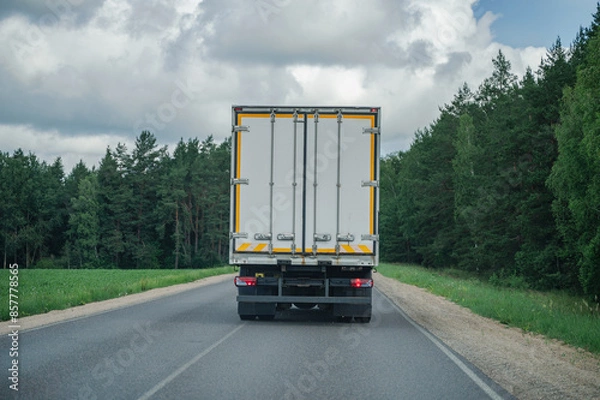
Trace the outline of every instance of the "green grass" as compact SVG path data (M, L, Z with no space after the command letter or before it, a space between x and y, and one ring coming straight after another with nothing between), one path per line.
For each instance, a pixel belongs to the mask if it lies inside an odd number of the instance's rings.
M378 271L384 275L398 280L402 282L423 288L433 293L444 297L460 305L470 309L477 314L497 320L504 324L559 340L576 347L583 348L596 354L600 354L600 305L596 302L591 302L564 292L545 292L497 287L476 277L450 270L446 271L432 270L416 266L383 264L378 267Z
M190 282L210 276L231 273L235 270L231 267L192 270L76 270L20 269L18 275L18 300L20 317L44 313L53 310L59 310L71 307L145 291L150 289ZM9 289L9 270L0 270L0 321L6 321L9 317L8 295Z

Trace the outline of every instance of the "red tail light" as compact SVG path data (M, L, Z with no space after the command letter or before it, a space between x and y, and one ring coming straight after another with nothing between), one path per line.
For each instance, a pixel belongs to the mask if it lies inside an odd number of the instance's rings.
M354 288L372 288L373 286L373 280L371 279L364 279L356 278L350 280L350 286Z
M244 277L236 276L234 279L234 283L236 287L256 286L257 282L257 281L256 277Z

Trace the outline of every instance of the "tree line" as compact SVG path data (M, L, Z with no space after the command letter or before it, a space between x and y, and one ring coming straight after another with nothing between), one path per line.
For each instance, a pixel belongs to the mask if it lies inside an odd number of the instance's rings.
M570 289L600 296L600 3L590 27L581 29L568 51L558 38L536 71L529 69L520 80L501 51L493 61L493 73L475 90L464 84L449 103L440 108L440 116L427 128L417 131L410 149L383 157L381 168L381 197L380 230L382 260L418 263L433 268L449 267L483 274L499 284L545 289ZM139 135L131 152L122 144L107 150L97 169L89 169L81 162L66 176L60 158L50 165L21 150L0 154L0 244L3 266L15 262L25 267L94 268L197 268L225 262L228 250L230 140L217 145L212 138L181 140L171 155L165 147L159 148L152 133L145 131Z
M39 160L34 154L26 154L21 150L0 154L0 239L3 267L10 263L19 263L22 267L55 268L199 268L224 262L227 255L229 200L229 140L217 145L211 136L201 142L197 139L181 140L171 156L165 147L159 148L152 133L144 130L136 140L135 147L130 153L122 143L113 150L108 148L98 167L90 169L82 162L78 163L66 177L60 157L50 165Z
M439 118L427 128L417 132L409 150L385 156L381 169L381 245L383 257L388 260L420 263L433 268L449 267L486 274L493 282L542 289L567 288L598 296L600 290L600 3L591 26L580 30L569 50L565 50L559 38L549 50L536 71L529 69L521 79L511 72L511 64L500 51L493 61L493 72L475 91L465 84L459 89L452 102L441 107Z

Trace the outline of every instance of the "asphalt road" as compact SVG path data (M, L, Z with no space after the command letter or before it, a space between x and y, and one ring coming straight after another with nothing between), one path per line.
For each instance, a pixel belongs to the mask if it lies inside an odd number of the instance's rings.
M510 395L474 367L440 343L437 339L411 321L379 291L374 292L373 318L370 324L336 323L318 310L293 310L280 315L273 321L241 322L236 313L235 288L230 280L102 314L22 332L19 336L19 392L14 392L9 387L11 338L4 336L0 340L2 380L0 399L297 399L512 399Z

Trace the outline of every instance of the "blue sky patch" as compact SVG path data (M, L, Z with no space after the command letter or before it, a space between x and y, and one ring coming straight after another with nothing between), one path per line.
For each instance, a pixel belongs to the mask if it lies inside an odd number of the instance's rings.
M556 40L560 36L564 46L568 46L575 38L580 26L588 27L596 10L597 0L480 0L473 7L475 15L479 20L486 12L490 11L499 17L492 25L492 31L495 36L495 40L503 44L513 47L541 46L550 47Z

